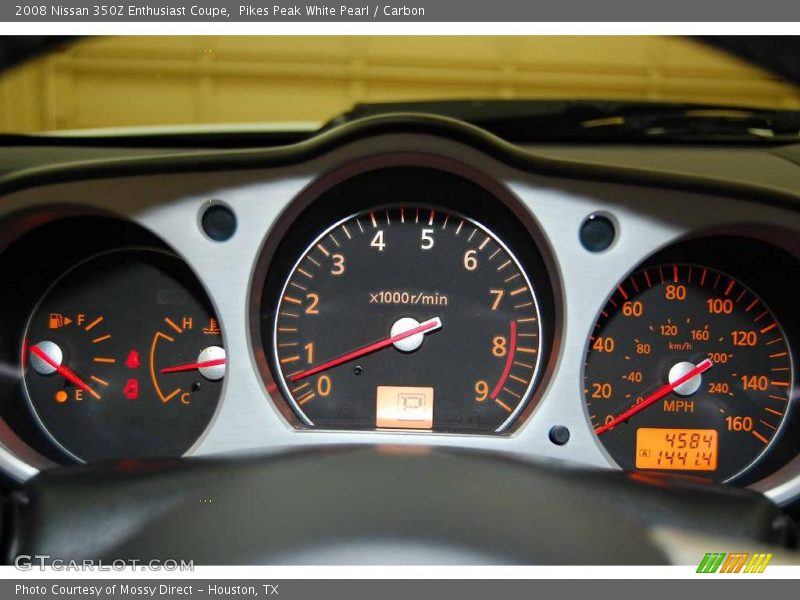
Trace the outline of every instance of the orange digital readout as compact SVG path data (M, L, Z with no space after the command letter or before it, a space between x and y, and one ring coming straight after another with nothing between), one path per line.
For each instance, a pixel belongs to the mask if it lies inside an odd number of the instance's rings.
M713 471L717 468L718 445L718 431L711 429L639 428L637 432L636 451L636 469L647 469L702 471Z
M376 427L381 428L395 428L428 429L432 428L433 422L434 387L400 386L377 386Z

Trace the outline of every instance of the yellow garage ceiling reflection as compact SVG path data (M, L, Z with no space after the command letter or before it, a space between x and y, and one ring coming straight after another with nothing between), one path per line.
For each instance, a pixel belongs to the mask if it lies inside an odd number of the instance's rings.
M520 37L516 36L442 37L375 36L165 37L90 37L0 75L0 131L23 132L115 127L210 124L319 124L359 102L441 99L592 98L661 101L683 101L774 108L800 109L800 91L775 76L689 38L631 36L619 37Z

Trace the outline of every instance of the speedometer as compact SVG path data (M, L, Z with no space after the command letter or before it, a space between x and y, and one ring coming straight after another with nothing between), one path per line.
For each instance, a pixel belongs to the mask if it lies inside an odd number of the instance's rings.
M756 293L739 280L714 268L693 264L661 264L635 272L618 286L603 310L590 339L585 371L584 394L594 433L620 466L629 470L653 470L690 472L721 481L732 479L759 460L782 429L789 408L793 375L792 359L786 336L772 311Z

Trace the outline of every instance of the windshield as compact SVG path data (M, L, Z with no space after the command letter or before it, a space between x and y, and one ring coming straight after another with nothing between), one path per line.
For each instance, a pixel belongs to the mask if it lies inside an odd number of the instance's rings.
M777 76L693 39L673 37L542 37L376 36L254 37L132 36L81 39L0 73L0 133L58 132L104 128L132 128L231 127L312 130L360 103L479 99L598 99L692 103L772 109L800 109L800 91Z

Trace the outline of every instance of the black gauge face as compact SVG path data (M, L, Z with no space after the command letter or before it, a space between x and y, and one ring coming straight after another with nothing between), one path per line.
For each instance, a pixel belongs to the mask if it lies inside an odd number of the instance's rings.
M593 427L601 442L623 469L689 472L719 481L730 480L754 465L778 436L787 417L793 379L792 356L782 329L772 312L755 293L737 279L711 268L688 264L663 264L639 271L620 284L604 308L588 344L584 394Z
M530 396L539 369L541 350L540 314L536 295L526 273L508 247L480 223L438 207L412 204L373 208L326 227L298 258L282 288L275 312L263 315L268 321L264 345L274 349L273 364L281 389L306 425L324 428L371 429L409 429L454 432L496 432L509 425Z
M181 455L195 442L208 425L218 405L225 368L225 358L219 325L198 282L178 258L161 250L133 249L103 253L79 264L55 282L33 312L28 325L23 353L24 380L31 406L42 427L63 451L83 461L114 458Z

